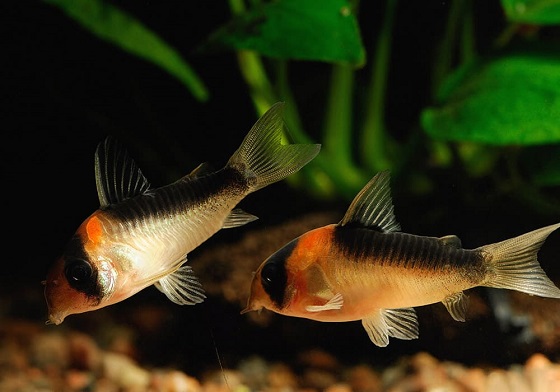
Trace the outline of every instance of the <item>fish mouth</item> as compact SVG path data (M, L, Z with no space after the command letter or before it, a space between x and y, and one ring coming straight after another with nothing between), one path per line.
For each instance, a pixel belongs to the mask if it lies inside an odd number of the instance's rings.
M240 314L244 314L247 313L251 311L252 311L254 310L250 307L246 307L245 309L241 310Z
M63 321L65 317L65 315L56 314L50 313L49 316L48 320L44 323L48 325L54 324L55 325L60 325Z
M245 309L241 310L240 314L244 314L252 311L256 311L260 314L263 308L262 306L254 305L256 304L249 303Z
M45 324L48 325L54 324L55 325L60 325L69 313L61 310L58 301L54 301L57 297L56 292L54 292L60 285L60 280L56 279L48 279L40 283L44 284L44 296L46 301L48 312L48 318Z

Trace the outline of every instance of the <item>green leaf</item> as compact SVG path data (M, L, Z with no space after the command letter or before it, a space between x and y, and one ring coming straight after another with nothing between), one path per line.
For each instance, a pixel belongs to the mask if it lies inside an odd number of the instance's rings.
M450 76L442 86L438 99L439 106L425 109L421 115L421 123L426 132L436 139L458 141L466 141L499 145L533 145L560 142L560 57L556 48L556 53L552 56L550 51L526 52L499 56L488 60L475 62L460 69Z
M560 24L560 0L501 0L502 8L504 9L507 19L512 22L518 23L542 25Z
M204 51L219 50L226 48L235 50L248 49L273 58L349 63L360 67L365 61L365 51L363 47L357 20L351 9L347 0L278 0L258 4L246 12L235 17L227 24L212 34L200 50Z
M170 46L156 34L147 28L139 21L116 7L101 0L43 0L57 7L64 11L68 16L76 21L96 36L113 44L132 54L149 61L160 67L175 77L185 85L198 100L203 101L208 98L207 89L189 65L174 48Z

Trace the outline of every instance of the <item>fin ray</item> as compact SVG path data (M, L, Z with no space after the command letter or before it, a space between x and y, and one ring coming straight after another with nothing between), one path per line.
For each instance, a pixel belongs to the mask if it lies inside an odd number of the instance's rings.
M390 193L390 175L388 171L382 171L375 175L356 196L352 202L343 218L338 224L342 226L349 224L356 223L362 226L376 228L384 232L400 231L400 226L396 219Z
M179 305L192 305L202 303L206 297L201 284L194 274L192 267L188 265L183 265L173 273L162 278L154 284L156 288L167 296L169 300Z
M309 312L319 312L329 310L337 310L342 308L344 300L343 301L343 296L339 293L338 293L332 297L326 304L317 306L307 306L305 309Z
M226 218L222 227L222 229L233 228L244 225L250 222L257 220L258 218L257 216L250 214L240 209L233 209L230 213Z
M520 291L532 295L553 298L560 298L560 290L548 277L537 260L537 253L549 234L560 227L560 223L538 229L520 236L497 243L476 248L484 254L492 270L488 275L489 279L481 284L488 287L502 288Z
M463 292L459 292L448 296L442 302L454 320L464 322L466 318L467 302L468 298Z
M382 309L378 312L366 318L362 319L362 324L372 342L379 347L386 347L389 343L389 336L405 340L409 340L418 338L419 331L418 326L418 321L416 313L413 308L403 308L401 309Z
M316 156L320 150L320 144L282 144L282 138L286 128L282 118L283 102L277 102L262 116L258 120L251 129L236 152L230 158L227 165L239 169L247 179L254 178L254 182L251 186L251 191L255 191L280 180L298 171Z
M150 184L127 151L115 138L109 136L102 142L98 146L95 153L95 174L97 191L100 204L102 208L120 202L124 200L147 192L150 188Z

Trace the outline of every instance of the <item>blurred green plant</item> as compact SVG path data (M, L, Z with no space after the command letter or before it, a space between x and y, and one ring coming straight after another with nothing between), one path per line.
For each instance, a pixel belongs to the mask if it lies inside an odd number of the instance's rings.
M420 167L407 166L411 154L417 153L419 142L427 150L431 164L443 169L460 163L466 173L474 177L491 176L499 161L508 161L507 189L518 191L521 196L560 212L560 201L547 199L540 187L560 187L560 45L558 40L542 40L539 31L551 25L560 26L560 0L494 0L503 10L503 31L484 54L476 53L477 32L472 0L457 0L450 2L446 24L437 55L431 65L432 74L417 77L430 77L432 82L432 106L421 109L417 127L409 132L405 141L396 141L385 120L388 76L398 0L385 0L375 6L383 13L382 24L370 52L364 48L359 23L360 4L358 0L292 0L258 1L228 0L232 20L213 31L198 51L229 50L236 54L240 71L248 87L258 116L279 100L287 101L285 117L295 142L307 143L315 140L303 127L289 73L303 61L324 63L331 67L330 83L327 87L324 126L318 137L323 146L321 154L290 180L293 184L320 198L343 197L350 200L375 172L386 169L418 176L415 183L429 184L430 180ZM183 58L153 32L125 12L101 0L44 0L60 8L94 34L161 67L179 79L197 99L203 101L209 96L203 83ZM368 72L369 85L357 101L355 82L358 73Z

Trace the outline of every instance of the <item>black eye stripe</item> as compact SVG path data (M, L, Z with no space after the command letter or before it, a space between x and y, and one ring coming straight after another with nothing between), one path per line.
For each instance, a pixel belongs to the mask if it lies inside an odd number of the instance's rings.
M63 273L69 285L76 290L81 292L93 299L99 300L100 296L100 290L98 282L98 272L95 266L90 263L86 254L83 248L83 244L81 240L78 236L74 236L68 244L63 256L65 260Z
M277 307L281 308L285 306L286 295L285 295L288 282L286 267L286 260L291 254L294 248L297 244L297 240L293 240L275 253L266 261L260 273L261 283L264 290L268 295L272 302L276 304Z

